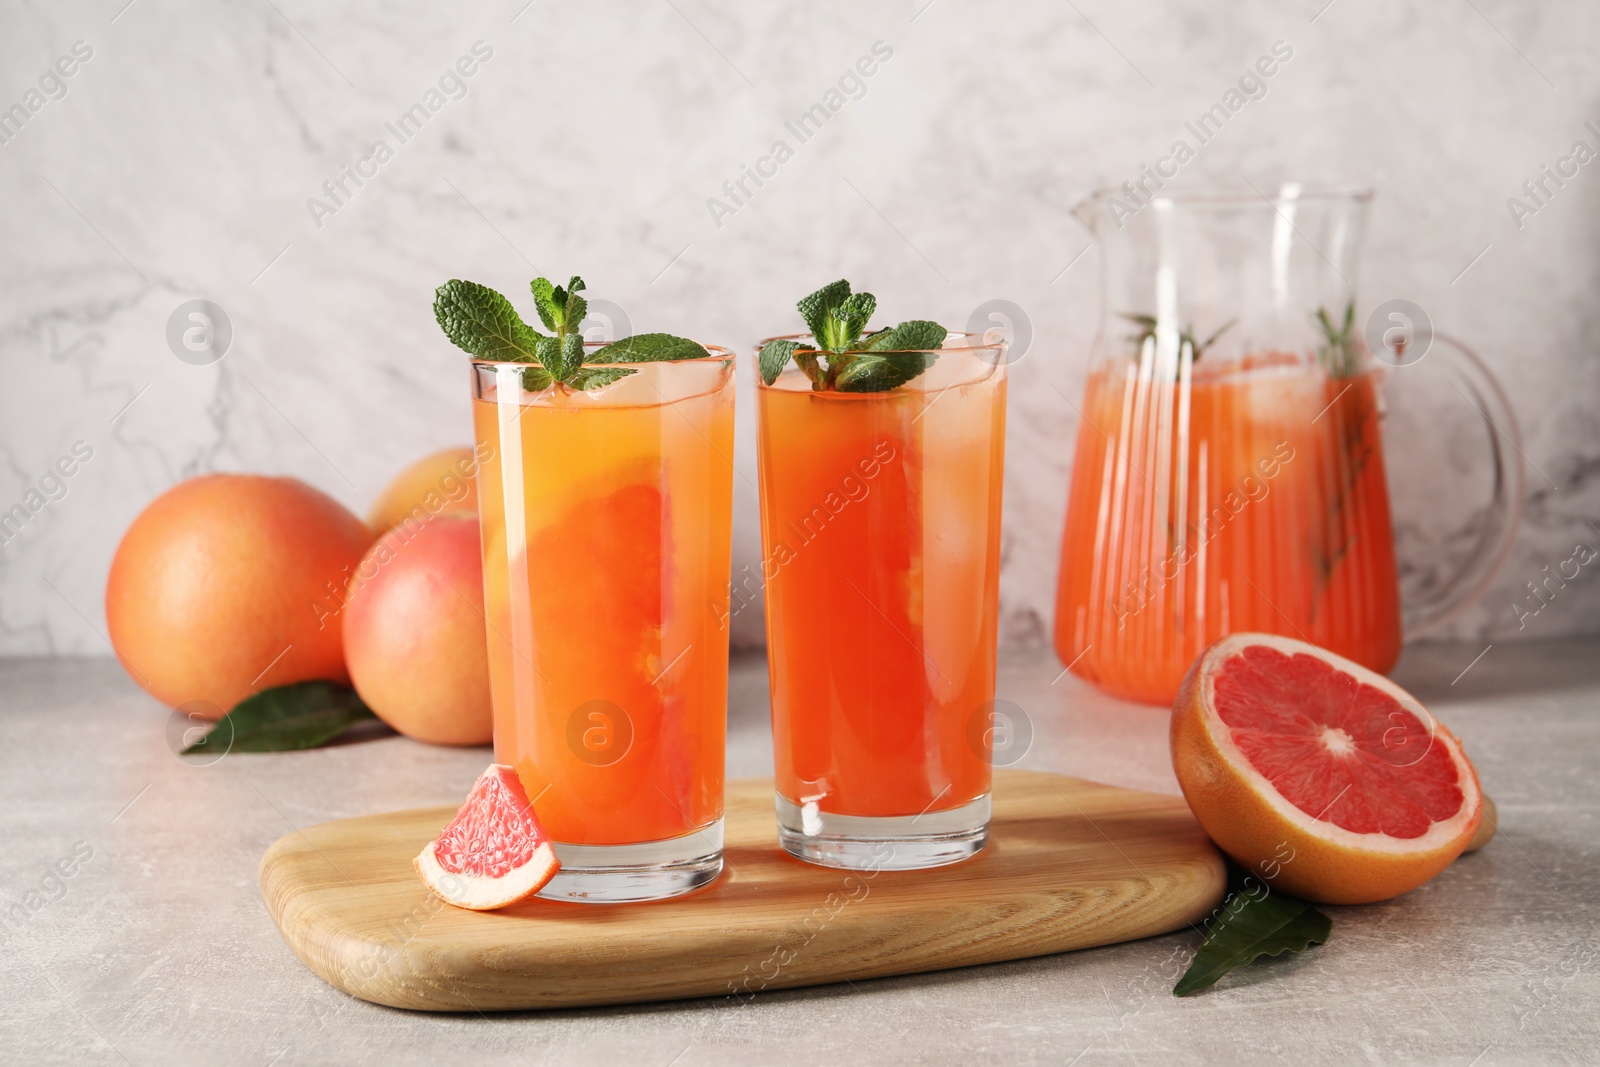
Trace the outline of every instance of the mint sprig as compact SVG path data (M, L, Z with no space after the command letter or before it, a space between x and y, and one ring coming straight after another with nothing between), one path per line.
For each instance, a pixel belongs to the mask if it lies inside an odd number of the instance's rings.
M506 297L494 289L469 281L451 279L435 290L434 316L450 341L471 355L488 360L531 364L523 373L524 388L538 393L555 385L578 391L597 389L635 373L635 369L595 365L709 358L706 348L691 340L660 333L635 335L586 353L580 328L587 311L587 299L579 294L586 288L581 277L573 276L564 288L540 276L529 284L541 324L552 333L544 334L526 324Z
M876 298L868 292L852 293L850 283L842 278L801 299L796 305L814 340L813 347L796 340L773 340L764 344L757 359L762 380L771 386L791 360L803 371L815 391L878 392L890 390L914 379L932 366L949 331L935 322L914 319L862 336L876 308Z

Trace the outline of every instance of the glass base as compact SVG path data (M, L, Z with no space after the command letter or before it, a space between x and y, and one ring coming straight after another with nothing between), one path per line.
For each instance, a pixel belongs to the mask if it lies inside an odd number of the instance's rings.
M583 903L625 903L669 898L693 891L714 881L723 868L723 821L721 817L704 829L676 838L625 845L599 846L552 842L562 868L538 894L538 898Z
M971 857L985 846L991 810L989 793L957 808L911 816L879 817L849 816L820 811L815 805L800 806L775 793L780 846L798 859L824 866L857 870L915 870L952 864Z

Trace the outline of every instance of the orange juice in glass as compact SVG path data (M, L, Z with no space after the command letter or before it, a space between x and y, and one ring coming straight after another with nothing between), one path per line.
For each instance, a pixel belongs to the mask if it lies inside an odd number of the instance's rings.
M729 588L734 390L733 361L726 349L708 348L709 358L628 365L633 374L589 392L557 385L529 391L526 364L473 361L473 413L481 463L478 480L496 761L516 768L563 866L540 896L580 901L629 901L676 895L711 881L721 869L728 638L719 624Z
M760 497L778 824L781 847L809 862L848 868L911 869L957 862L984 847L989 816L1005 402L1004 348L967 335L950 335L929 370L907 383L875 393L819 390L797 366L758 386Z

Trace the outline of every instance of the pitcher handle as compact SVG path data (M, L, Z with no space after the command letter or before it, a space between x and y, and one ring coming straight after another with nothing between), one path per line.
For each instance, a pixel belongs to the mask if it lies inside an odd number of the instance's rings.
M1428 596L1409 599L1403 604L1403 628L1407 641L1435 631L1459 617L1486 593L1510 553L1520 521L1524 495L1525 475L1520 428L1504 390L1483 359L1463 342L1435 330L1432 350L1444 354L1450 363L1451 383L1483 419L1492 464L1493 486L1475 544L1457 569Z

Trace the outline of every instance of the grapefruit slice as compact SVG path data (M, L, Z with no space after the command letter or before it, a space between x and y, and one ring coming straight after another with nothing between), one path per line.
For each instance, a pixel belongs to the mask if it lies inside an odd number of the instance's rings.
M1483 817L1484 800L1475 771L1456 738L1405 690L1377 673L1311 644L1274 635L1238 632L1213 644L1191 666L1175 702L1170 732L1174 770L1196 818L1221 848L1260 879L1291 894L1326 903L1365 903L1387 899L1418 887L1453 861L1471 843Z
M414 860L418 874L429 889L447 903L470 910L492 910L518 903L536 894L560 869L550 839L538 822L517 773L509 765L491 764L476 782L456 816Z

